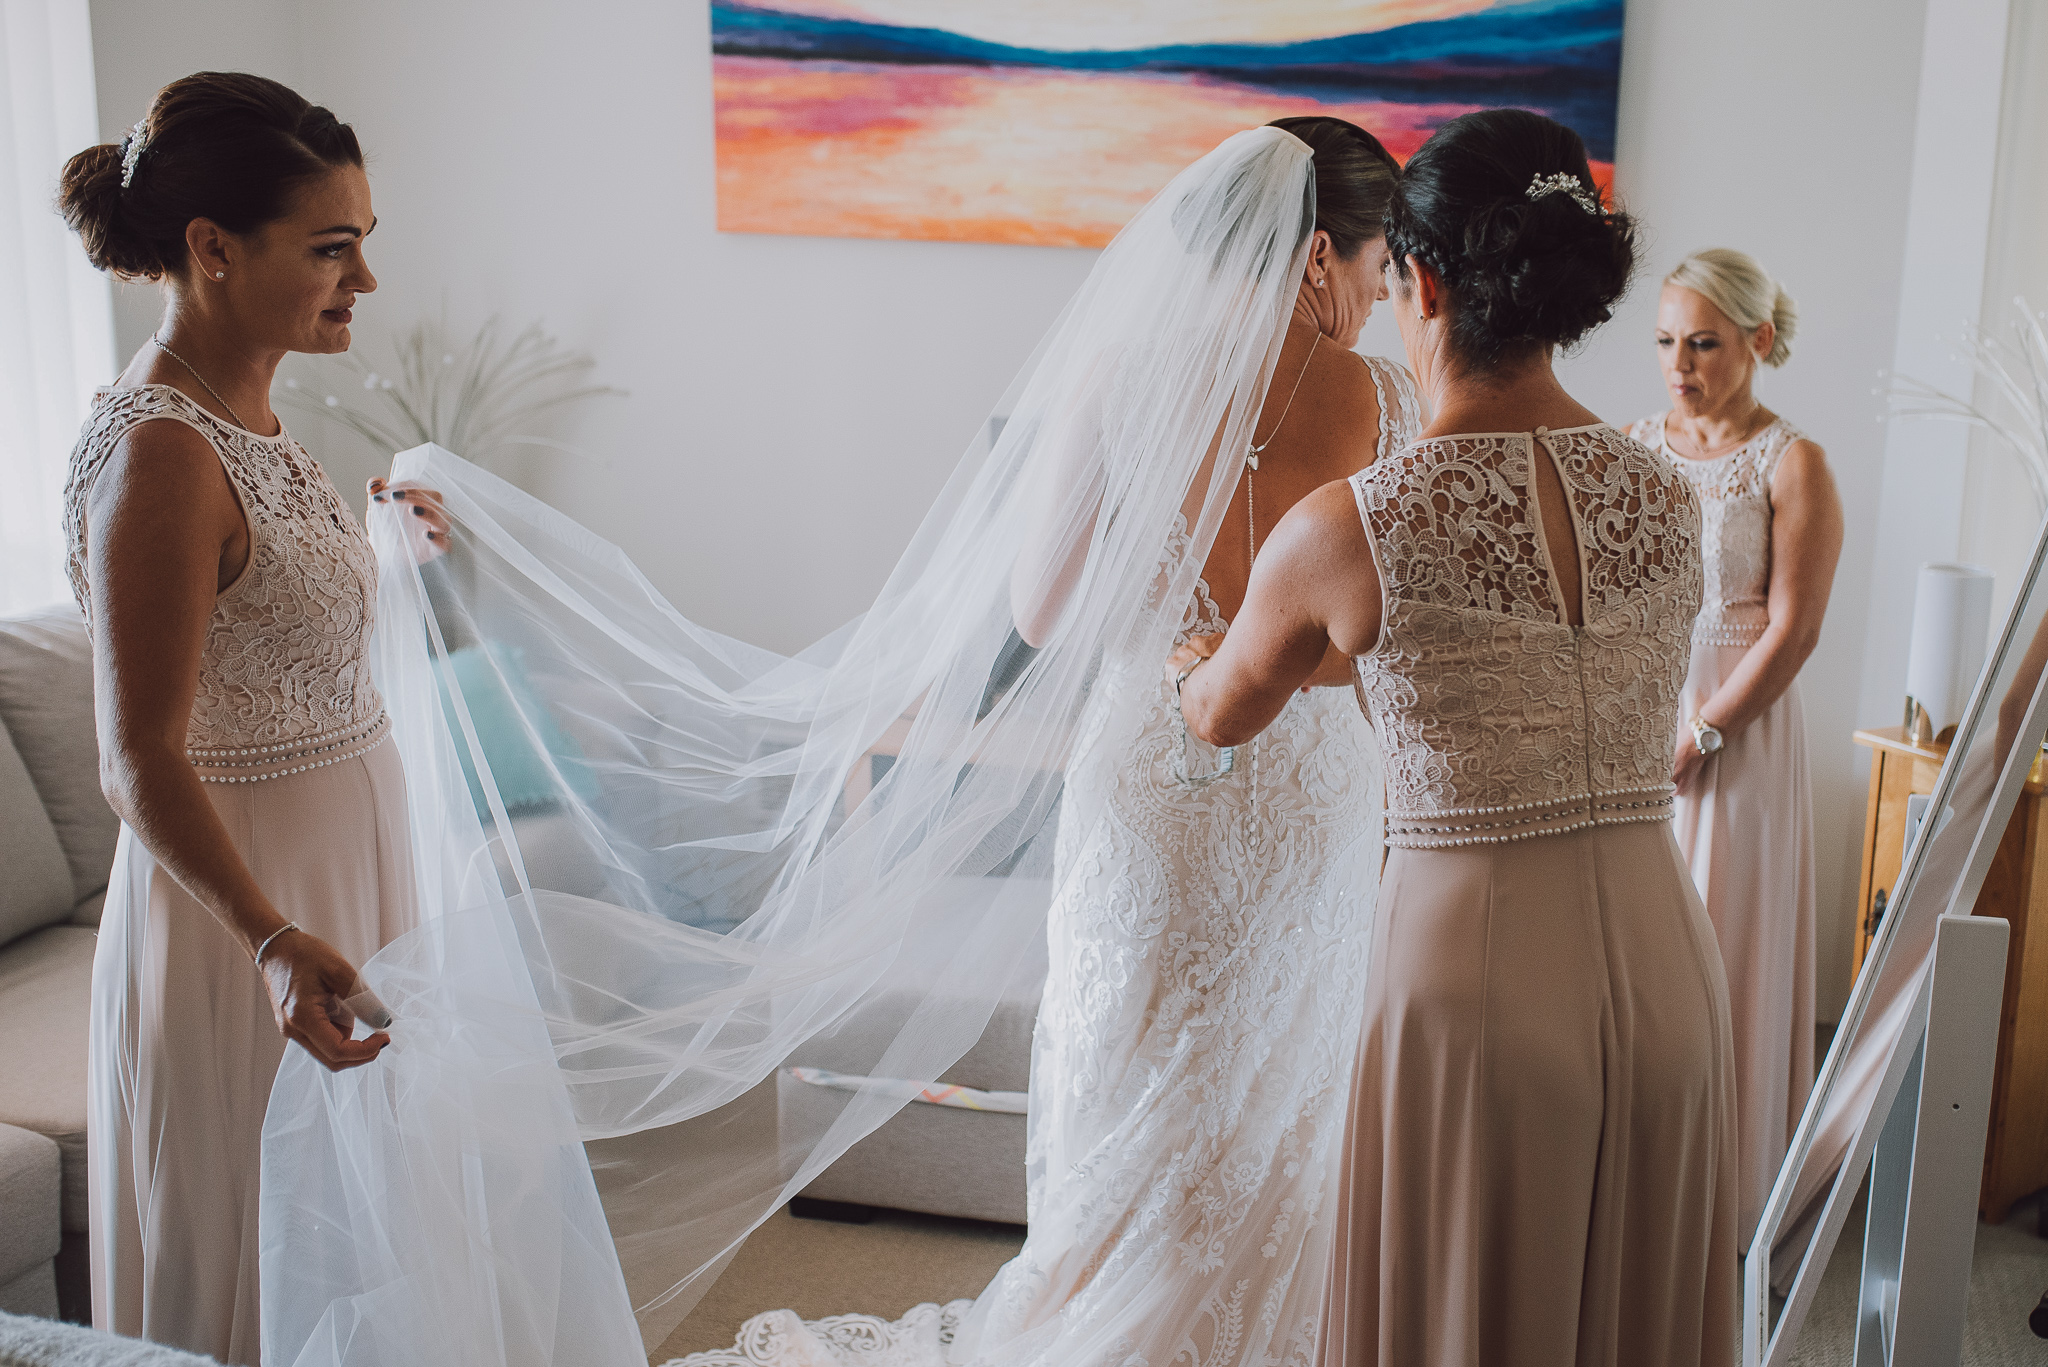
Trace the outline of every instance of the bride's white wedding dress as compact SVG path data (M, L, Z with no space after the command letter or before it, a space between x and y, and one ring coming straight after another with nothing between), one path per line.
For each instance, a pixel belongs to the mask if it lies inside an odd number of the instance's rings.
M377 1066L335 1075L288 1051L266 1112L260 1245L264 1360L300 1367L635 1367L672 1331L751 1231L905 1102L901 1080L938 1080L978 1039L1033 943L1053 942L1032 1109L1029 1246L975 1305L926 1311L914 1324L758 1325L740 1361L778 1360L777 1337L818 1362L820 1332L1016 1364L1287 1362L1310 1353L1329 1260L1328 1189L1358 1023L1376 855L1374 766L1357 706L1335 689L1297 700L1222 783L1196 791L1173 778L1174 715L1161 665L1187 630L1222 626L1199 581L1240 472L1211 454L1249 448L1305 268L1314 214L1312 151L1290 133L1268 127L1237 134L1182 173L1111 243L955 472L866 614L788 658L702 629L665 600L620 551L508 484L433 446L403 454L393 472L440 490L456 534L443 562L413 566L393 514L372 515L382 566L372 664L403 759L419 925L362 966L395 1021ZM828 1032L850 1088L807 1088L801 1105L780 1104L787 1069ZM1387 446L1405 441L1412 402L1403 376L1377 365ZM1019 604L1057 605L1026 661L1012 651Z
M889 1367L988 1362L1006 1367L1282 1364L1313 1362L1331 1255L1329 1211L1361 1014L1369 932L1380 860L1379 767L1371 730L1350 690L1298 693L1271 727L1241 752L1230 778L1196 789L1173 776L1180 741L1171 686L1133 666L1102 695L1151 694L1125 734L1104 734L1099 723L1128 709L1097 707L1067 771L1048 931L1051 969L1036 1027L1030 1087L1027 1242L976 1302L922 1307L895 1324L857 1313L805 1324L785 1310L755 1317L732 1349L681 1358L688 1367L805 1367L840 1362ZM1407 446L1418 428L1418 405L1404 369L1369 357L1383 415L1379 455ZM1179 637L1223 632L1227 625L1199 582Z

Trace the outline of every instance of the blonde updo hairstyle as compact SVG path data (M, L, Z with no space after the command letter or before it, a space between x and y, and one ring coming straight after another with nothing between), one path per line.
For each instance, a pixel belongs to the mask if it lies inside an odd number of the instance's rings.
M1793 300L1756 259L1743 252L1724 248L1712 248L1693 253L1666 277L1664 283L1689 289L1703 296L1746 333L1752 335L1766 322L1774 324L1774 340L1769 352L1760 358L1764 364L1778 368L1789 358L1791 342L1796 332L1798 314Z

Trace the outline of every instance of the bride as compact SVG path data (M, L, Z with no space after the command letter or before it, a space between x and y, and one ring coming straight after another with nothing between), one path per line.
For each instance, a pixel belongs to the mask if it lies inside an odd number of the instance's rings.
M395 1018L377 1069L335 1076L288 1058L269 1106L262 1200L265 1359L307 1367L644 1362L759 1223L902 1104L901 1080L934 1081L975 1042L1034 937L1053 951L1033 1053L1028 1244L973 1307L954 1307L953 1354L1009 1363L1296 1361L1312 1354L1330 1254L1329 1213L1378 863L1377 769L1357 707L1327 688L1298 698L1259 740L1228 756L1188 742L1160 666L1179 641L1226 626L1267 529L1292 503L1413 437L1417 405L1405 372L1348 351L1383 288L1381 223L1396 166L1372 137L1336 119L1301 119L1237 134L1178 176L1111 244L1005 401L998 439L968 454L867 614L790 659L703 631L676 613L613 547L438 447L402 454L393 473L442 490L454 549L423 571L406 558L394 515L372 513L383 566L375 663L406 768L422 923L362 969ZM815 1360L804 1326L784 1314L755 1321L741 1362ZM811 1090L785 1066L804 1042L829 1032L846 1077ZM1334 658L1313 683L1350 681Z
M1035 1032L1028 1121L1028 1239L978 1301L947 1306L954 1361L1050 1364L1182 1360L1210 1364L1307 1361L1314 1350L1331 1249L1324 1199L1333 1184L1379 858L1377 765L1344 656L1331 657L1307 689L1219 775L1190 762L1172 685L1140 665L1099 693L1067 770L1055 855L1048 978ZM1395 163L1369 134L1335 118L1303 118L1252 133L1281 161L1313 152L1314 230L1277 365L1243 469L1175 638L1221 633L1240 605L1263 532L1314 488L1346 478L1415 436L1416 400L1404 369L1351 351L1374 302L1386 297L1381 219L1395 182ZM807 1328L782 1311L752 1321L735 1351L686 1357L691 1367L815 1361L832 1340L887 1338L894 1328L858 1315ZM1041 644L1061 606L1058 546L1021 559L1016 576L1019 627L1027 643ZM1114 735L1101 725L1127 692L1143 696L1143 707ZM929 1311L893 1331L910 1338Z

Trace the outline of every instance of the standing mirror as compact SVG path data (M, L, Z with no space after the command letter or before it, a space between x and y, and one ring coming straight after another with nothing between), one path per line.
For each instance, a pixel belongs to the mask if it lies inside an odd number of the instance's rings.
M1943 913L1970 914L2048 727L2041 677L2048 648L2048 521L2044 523L1935 785L1925 818L1912 842L1883 920L1872 940L1748 1254L1743 1297L1743 1359L1747 1367L1772 1367L1789 1361L1802 1324L1871 1162L1872 1154L1926 1028L1928 999L1923 990ZM1978 1152L1946 1156L1977 1171L1984 1157Z

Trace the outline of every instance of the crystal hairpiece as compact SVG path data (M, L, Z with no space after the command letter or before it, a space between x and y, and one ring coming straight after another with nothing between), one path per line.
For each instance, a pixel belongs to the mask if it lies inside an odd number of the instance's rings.
M1602 212L1598 199L1586 189L1583 183L1576 175L1561 172L1546 177L1539 174L1533 177L1526 192L1528 200L1535 201L1554 193L1566 193L1586 213L1597 216Z
M145 127L147 119L137 121L123 139L121 189L126 190L131 186L138 160L145 146Z

